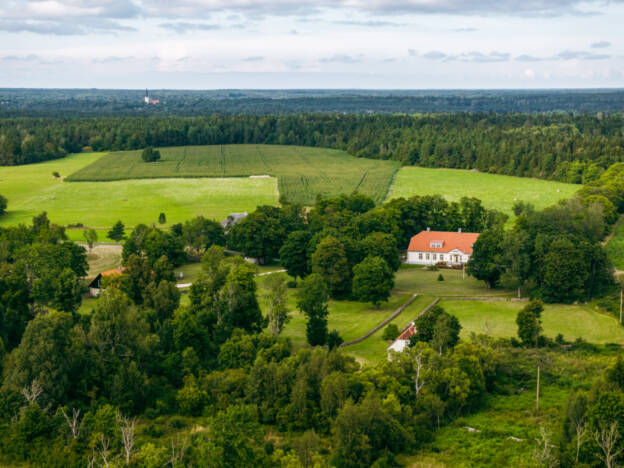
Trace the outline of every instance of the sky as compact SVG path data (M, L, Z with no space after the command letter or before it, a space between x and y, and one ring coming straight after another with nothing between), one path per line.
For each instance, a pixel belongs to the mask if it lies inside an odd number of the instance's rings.
M0 0L0 87L162 89L282 89L305 88L392 89L596 88L624 87L624 0L223 0Z

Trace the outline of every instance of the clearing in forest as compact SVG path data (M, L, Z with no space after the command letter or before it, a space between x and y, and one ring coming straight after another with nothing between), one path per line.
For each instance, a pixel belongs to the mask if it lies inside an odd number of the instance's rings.
M369 196L379 203L385 198L394 174L399 168L398 163L394 162L356 158L343 151L330 149L293 146L263 145L215 145L211 146L199 146L159 148L161 159L153 163L146 163L141 160L141 150L111 153L76 172L65 180L73 182L115 181L133 179L222 177L246 177L270 174L278 179L279 194L289 201L309 205L313 204L317 195L326 197L358 191Z
M523 201L533 204L538 210L554 204L563 199L571 198L581 187L580 185L563 183L554 181L492 174L466 170L416 167L403 167L396 175L387 200L402 197L408 198L415 195L442 195L449 201L458 201L465 196L475 197L481 200L486 208L499 210L513 217L512 208L515 201Z

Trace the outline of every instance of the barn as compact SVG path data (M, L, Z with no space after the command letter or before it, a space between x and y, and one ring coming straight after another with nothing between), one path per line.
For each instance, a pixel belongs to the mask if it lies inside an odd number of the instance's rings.
M123 273L123 268L119 266L119 268L102 272L97 275L91 282L88 286L89 290L89 294L93 297L98 297L102 289L102 281L104 277L115 275L119 275Z

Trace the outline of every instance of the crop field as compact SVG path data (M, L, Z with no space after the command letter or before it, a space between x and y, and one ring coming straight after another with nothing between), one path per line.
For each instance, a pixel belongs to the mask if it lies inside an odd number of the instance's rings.
M546 305L542 317L542 325L546 336L554 339L560 332L565 339L571 341L577 338L582 338L590 343L599 344L611 343L624 344L624 327L620 326L614 317L585 305L565 305L556 304ZM515 322L518 311L527 304L518 302L480 301L443 301L439 304L448 312L456 316L462 325L461 338L468 338L471 332L480 333L487 333L497 337L517 337L517 326Z
M560 200L570 198L580 189L579 185L537 179L517 177L453 169L441 169L417 167L402 167L395 176L388 199L403 197L408 198L415 195L432 195L439 194L443 196L449 201L458 201L465 196L475 197L482 200L485 207L499 210L513 217L512 206L516 200L532 203L538 210L554 204Z
M69 176L68 181L115 181L129 179L220 177L244 177L270 175L278 178L279 193L289 201L309 205L313 204L317 195L330 196L357 191L370 196L377 202L382 202L386 196L394 174L398 169L398 163L385 161L355 158L342 151L329 149L292 146L260 145L217 145L205 146L160 148L161 160L151 163L141 161L141 151L132 151L111 153Z
M129 180L110 182L92 182L70 183L62 178L100 159L102 154L87 153L72 155L54 161L24 166L0 167L0 193L9 200L8 210L0 219L0 226L13 225L30 222L33 216L45 211L53 222L64 225L79 223L98 229L107 230L119 219L130 228L139 223L156 223L160 212L165 212L168 224L182 222L194 216L202 215L219 220L224 219L230 212L249 211L260 205L274 205L279 201L275 178L252 179L248 178L172 179ZM52 177L52 172L59 172L61 179ZM105 234L100 232L99 240L104 240ZM79 231L76 240L83 240Z

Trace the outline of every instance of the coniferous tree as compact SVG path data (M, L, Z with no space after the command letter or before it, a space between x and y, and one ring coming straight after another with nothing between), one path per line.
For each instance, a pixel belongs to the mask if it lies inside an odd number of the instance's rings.
M113 226L110 231L108 231L107 235L110 239L114 241L119 242L125 238L125 230L124 232L125 227L122 221L117 221Z

